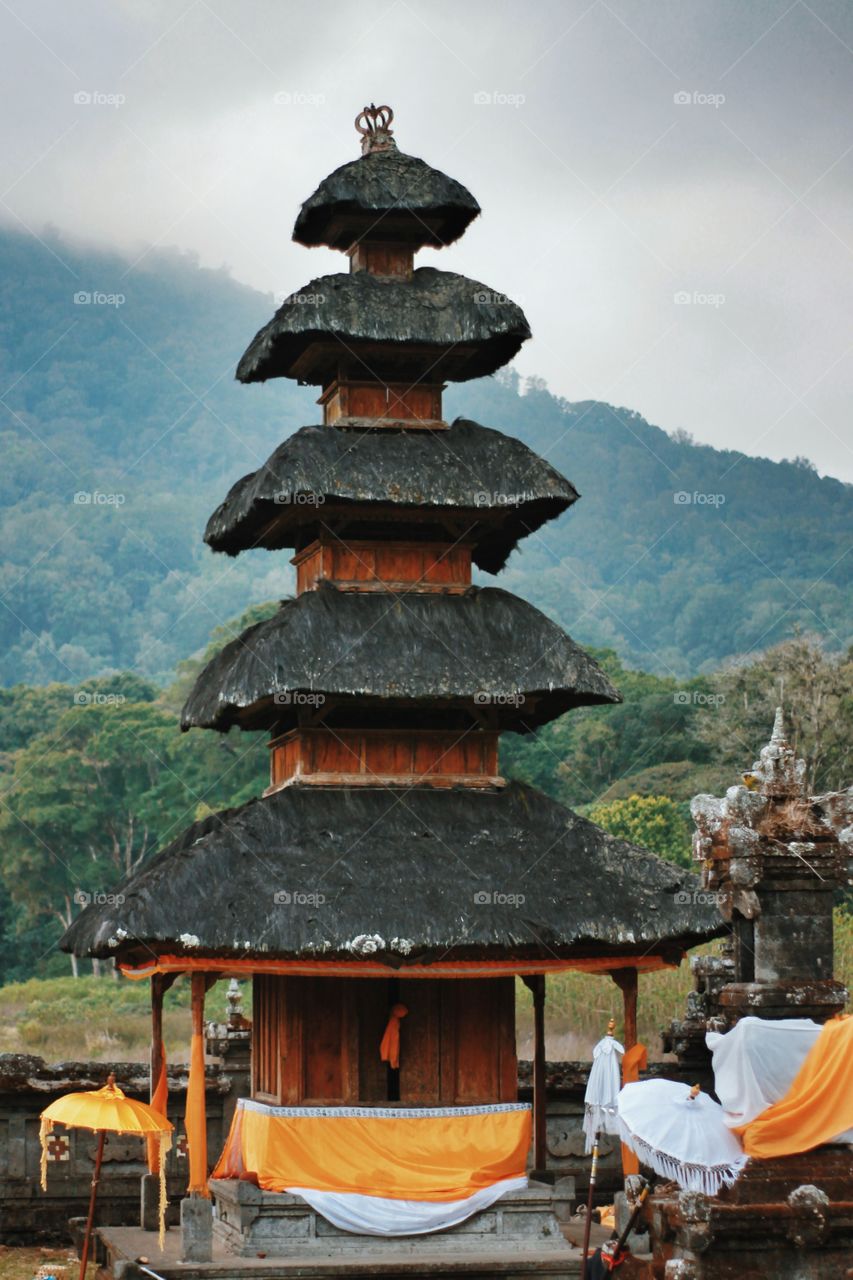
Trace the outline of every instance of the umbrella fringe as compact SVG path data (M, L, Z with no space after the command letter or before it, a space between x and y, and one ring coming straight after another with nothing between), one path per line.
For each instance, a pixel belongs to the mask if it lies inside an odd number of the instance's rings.
M158 1217L158 1238L159 1248L162 1254L165 1243L166 1219L166 1211L168 1206L166 1178L166 1166L167 1156L172 1146L172 1138L168 1132L160 1132L159 1137L159 1194Z
M716 1196L722 1188L733 1185L748 1160L746 1155L723 1165L708 1166L682 1161L658 1150L633 1134L620 1117L619 1126L622 1139L637 1155L642 1163L651 1168L662 1177L677 1182L683 1189L701 1192L709 1196Z
M600 1104L586 1103L582 1128L585 1136L585 1154L591 1154L593 1147L596 1133L606 1133L616 1135L620 1133L619 1123L615 1101L610 1107Z
M40 1185L42 1191L47 1191L47 1173L48 1155L47 1140L54 1127L54 1122L48 1118L42 1117L41 1119L39 1136L40 1142Z

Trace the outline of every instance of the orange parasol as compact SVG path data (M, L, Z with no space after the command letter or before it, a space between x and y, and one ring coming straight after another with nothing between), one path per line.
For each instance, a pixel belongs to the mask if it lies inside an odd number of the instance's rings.
M99 1090L71 1093L59 1098L41 1113L41 1188L47 1190L47 1138L55 1123L89 1129L98 1134L98 1141L88 1215L81 1259L80 1280L85 1278L97 1192L107 1132L140 1136L159 1135L160 1206L159 1211L161 1250L164 1238L166 1201L165 1186L165 1161L171 1142L170 1134L173 1127L166 1117L147 1104L128 1098L115 1083L115 1076L110 1074L106 1085Z

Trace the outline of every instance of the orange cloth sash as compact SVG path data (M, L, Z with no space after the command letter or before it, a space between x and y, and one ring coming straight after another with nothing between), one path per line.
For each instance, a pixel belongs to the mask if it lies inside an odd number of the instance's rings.
M160 1052L161 1069L150 1104L154 1110L163 1115L167 1115L168 1099L168 1087L165 1049L161 1041ZM147 1135L147 1158L149 1173L158 1174L160 1170L160 1143L158 1135Z
M458 1201L502 1180L524 1175L531 1136L531 1110L526 1104L417 1110L401 1108L273 1108L248 1100L240 1100L224 1150L212 1176L216 1178L255 1175L262 1190L280 1192L292 1187L420 1201Z
M853 1016L827 1021L808 1054L786 1095L747 1125L733 1131L742 1137L745 1152L751 1157L768 1158L804 1152L829 1141L837 1135L853 1127Z
M677 962L652 954L640 957L584 957L550 960L437 961L429 964L409 964L394 966L369 960L349 961L283 960L241 957L230 959L200 956L183 956L161 955L150 961L136 965L119 963L121 974L130 979L146 979L157 973L206 972L229 976L246 976L257 973L307 975L312 976L426 978L444 977L481 978L571 971L596 973L609 972L615 967L628 965L641 973L678 968Z
M202 1034L192 1033L189 1078L186 1100L185 1125L189 1159L189 1172L188 1193L209 1198L207 1159L207 1134L205 1100L204 1038Z
M395 1004L391 1009L388 1022L380 1044L380 1059L388 1063L392 1069L399 1069L400 1033L400 1022L408 1013L407 1007L402 1004Z
M643 1044L637 1043L626 1050L622 1060L622 1085L638 1081L641 1070L645 1070L648 1064L647 1049ZM622 1156L623 1176L639 1173L639 1160L635 1152L622 1142Z

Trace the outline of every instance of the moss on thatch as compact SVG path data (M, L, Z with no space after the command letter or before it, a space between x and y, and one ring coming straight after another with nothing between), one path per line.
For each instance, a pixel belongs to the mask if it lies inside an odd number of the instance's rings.
M346 430L330 427L304 427L282 443L262 467L239 480L209 519L204 538L214 550L234 555L245 549L295 547L320 520L327 529L357 520L375 527L388 520L390 533L398 537L402 517L409 513L422 524L432 518L437 526L449 518L471 548L475 565L497 574L518 541L567 509L579 496L570 482L519 440L459 418L446 431Z
M252 627L224 647L200 674L182 712L182 726L228 730L233 723L249 730L294 724L306 695L320 695L322 699L351 702L364 709L365 724L377 704L465 707L473 718L482 710L493 712L500 726L527 731L574 707L620 701L620 696L598 664L541 612L516 596L495 588L471 588L462 595L341 592L329 583L285 601L274 616Z
M612 835L529 787L514 783L502 791L291 788L197 822L120 886L106 904L86 907L60 943L80 955L133 955L148 961L155 950L194 956L371 959L399 966L436 960L503 958L551 959L574 955L634 956L681 950L725 931L718 909L696 898L696 876Z
M238 364L236 376L242 382L264 381L276 377L290 377L321 386L342 372L350 376L414 380L428 373L430 381L463 381L493 373L511 360L531 333L522 310L503 295L480 282L425 266L413 272L411 280L381 279L365 271L319 277L286 299L271 321L257 333Z
M303 204L294 228L293 239L306 246L324 245L345 250L355 241L366 237L404 240L415 248L426 246L440 247L457 240L480 211L478 203L463 185L415 157L393 149L385 152L373 152L340 167L323 180L315 192Z

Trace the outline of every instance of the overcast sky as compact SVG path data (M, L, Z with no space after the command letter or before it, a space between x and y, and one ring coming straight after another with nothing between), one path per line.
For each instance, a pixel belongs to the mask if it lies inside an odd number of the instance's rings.
M535 334L516 362L520 373L543 375L552 390L573 400L595 398L631 407L667 430L689 429L699 440L777 459L805 454L823 471L853 481L853 197L853 2L835 0L373 0L0 0L3 189L0 218L41 235L45 225L143 258L149 245L179 246L259 289L285 295L319 274L346 268L340 254L296 247L289 239L297 207L329 171L359 154L352 118L368 100L392 104L398 145L464 182L485 211L456 247L418 260L466 273L513 297L526 311Z

